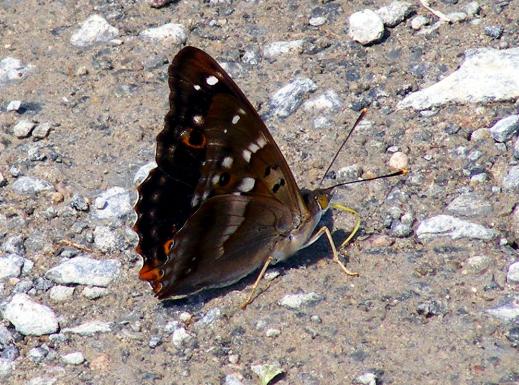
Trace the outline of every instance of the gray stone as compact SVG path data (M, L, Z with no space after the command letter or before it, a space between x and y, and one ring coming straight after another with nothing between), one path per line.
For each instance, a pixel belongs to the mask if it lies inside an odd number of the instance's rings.
M91 336L97 333L106 333L111 332L112 328L112 324L109 322L105 322L97 320L89 321L75 327L66 328L62 329L62 333L69 333L76 334L84 336Z
M495 230L487 228L481 225L459 219L455 217L447 215L438 215L422 221L416 230L416 234L420 240L425 241L438 237L449 237L452 239L458 239L462 238L488 240L494 239L497 235Z
M517 297L510 298L504 303L496 307L486 310L486 312L495 317L503 321L508 322L512 322L519 319L519 296L515 296Z
M427 25L431 22L430 21L427 17L420 15L418 15L411 19L411 25L412 29L417 30L418 30Z
M412 227L410 224L399 222L401 221L393 221L391 228L391 235L400 238L404 238L410 236L412 233Z
M466 50L466 59L459 69L439 82L425 89L409 94L398 104L398 108L404 108L411 107L417 110L422 110L450 103L488 103L519 98L519 48L500 50L488 48Z
M318 27L325 24L327 20L328 19L324 16L319 16L315 17L311 17L309 20L309 23L311 26Z
M51 191L55 189L52 184L44 180L32 177L26 176L21 176L15 180L12 184L12 188L16 193L21 194L35 194L44 191Z
M7 253L17 254L17 255L21 256L25 255L25 252L24 239L22 235L15 235L8 237L2 244L2 248L1 246L2 251L3 251Z
M49 351L48 347L44 347L41 346L30 349L28 353L28 356L31 361L35 363L39 363L43 361L47 355L48 355Z
M152 161L140 167L135 174L133 181L134 184L137 185L141 184L147 177L150 171L158 166L155 161Z
M102 16L96 15L90 15L81 25L80 29L73 33L70 39L71 44L78 47L87 47L97 43L109 42L118 36L119 32L117 28L111 26Z
M110 292L107 288L97 287L85 287L82 292L82 295L87 298L93 300L100 298L109 294Z
M9 345L10 344L14 342L14 338L10 331L9 332L8 328L1 324L0 325L0 347Z
M33 130L32 133L32 137L38 139L43 139L47 137L51 129L51 124L49 123L40 123L42 124L38 124Z
M486 26L484 29L484 31L486 35L495 39L500 39L504 31L504 28L500 26L494 25L492 26Z
M515 142L513 148L513 154L514 158L519 159L519 137Z
M173 44L179 45L185 43L187 39L187 29L182 24L168 23L158 27L145 30L140 33L140 36L146 39L157 41L166 41Z
M0 60L0 85L13 81L24 79L29 73L32 69L32 66L28 65L29 66L23 65L21 61L15 58L9 57Z
M30 120L24 119L16 123L14 127L13 128L13 134L18 138L25 138L29 136L36 125L36 123Z
M512 284L519 284L519 262L512 263L509 267L507 275L507 282L511 283Z
M82 364L85 360L85 359L84 355L80 352L72 352L74 353L69 353L62 356L62 360L65 364L72 365L78 365Z
M209 325L213 323L218 319L221 317L221 310L218 308L212 308L198 321L196 322L197 326L202 326Z
M11 377L13 372L15 368L15 363L9 360L2 358L0 358L0 379L6 379Z
M61 302L69 300L72 298L75 288L73 287L59 285L52 287L49 292L49 296L52 301L57 302Z
M243 376L236 374L228 374L227 376L226 374L224 381L224 385L246 385L241 381L243 380Z
M317 88L316 84L309 78L297 78L274 93L269 102L269 111L268 115L270 116L274 115L280 118L285 118L291 115L302 104L304 96L308 93L315 91Z
M113 187L100 194L101 195L95 199L95 216L99 219L105 219L120 218L132 212L132 206L130 202L130 195L123 187Z
M89 205L86 199L82 196L76 193L75 193L72 198L70 204L73 209L80 211L88 211L89 207Z
M504 188L508 190L514 190L519 188L519 166L512 166L508 171L507 175L504 176L503 181L502 183Z
M493 139L498 142L505 142L512 138L519 130L519 115L511 115L496 122L493 126L489 128L490 133Z
M352 14L349 18L349 36L354 40L364 45L375 42L382 38L384 31L384 24L382 18L371 10L367 9Z
M370 372L366 372L361 375L357 376L354 383L360 385L377 385L378 381L378 378L376 374Z
M119 275L121 265L120 261L114 259L104 260L98 260L82 255L66 261L46 272L45 277L59 284L78 284L107 287Z
M305 111L314 112L335 112L340 110L343 104L339 96L334 90L331 89L326 91L321 95L317 97L311 99L305 102L302 107Z
M291 41L278 41L267 44L263 49L263 57L268 59L272 59L284 54L291 53L298 53L302 51L304 40L295 40Z
M475 256L468 258L465 264L466 268L463 272L465 274L479 274L486 270L490 266L491 258L485 255L481 255L479 256Z
M47 334L55 333L59 327L57 318L53 311L48 307L33 301L27 294L19 293L14 295L10 302L6 305L3 313L3 317L12 323L15 327L17 331L24 335L28 335L39 336Z
M273 379L279 375L283 373L283 370L278 362L271 362L273 363L263 364L251 365L251 370L258 376L260 384L270 384Z
M461 22L467 19L467 14L463 12L453 12L446 15L449 19L451 23L460 22Z
M294 309L298 309L303 306L313 304L318 302L322 300L324 296L314 292L307 293L293 294L285 295L278 303L278 304L287 308Z
M0 257L0 280L5 278L12 277L19 277L21 273L24 262L24 258L23 258L18 255L14 254L10 254L4 257Z
M392 27L396 26L408 17L412 11L412 4L408 2L402 1L394 1L388 5L380 8L376 10L376 14L380 16L385 26Z
M471 217L486 216L492 213L493 209L491 204L489 200L484 199L477 193L470 192L462 194L456 198L448 205L446 210L450 213L454 215L467 217Z

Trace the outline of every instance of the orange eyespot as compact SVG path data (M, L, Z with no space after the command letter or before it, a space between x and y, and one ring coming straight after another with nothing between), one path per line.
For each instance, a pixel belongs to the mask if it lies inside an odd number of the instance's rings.
M182 142L187 146L193 148L197 149L201 149L205 148L207 144L207 140L205 134L199 130L196 130L192 128L188 128L180 134Z
M169 240L168 240L163 244L163 248L165 255L169 255L169 253L173 244L173 240L171 239Z

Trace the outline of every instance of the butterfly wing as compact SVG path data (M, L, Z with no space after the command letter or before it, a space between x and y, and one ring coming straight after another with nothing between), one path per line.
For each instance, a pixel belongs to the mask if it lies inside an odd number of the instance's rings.
M282 230L298 223L305 207L295 180L282 154L256 111L240 90L215 60L199 49L187 46L178 53L169 68L170 110L166 116L164 128L157 137L156 161L158 165L139 187L139 199L135 208L138 215L135 229L139 237L138 251L145 259L140 274L141 279L150 281L159 298L170 295L186 295L205 287L224 286L255 270L268 255L278 236L282 236Z

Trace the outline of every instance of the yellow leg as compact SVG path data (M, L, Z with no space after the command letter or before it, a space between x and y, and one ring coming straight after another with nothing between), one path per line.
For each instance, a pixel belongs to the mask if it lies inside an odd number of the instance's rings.
M316 240L317 239L324 234L325 234L327 238L332 249L333 256L333 260L338 263L338 264L341 268L347 275L354 276L358 276L359 274L351 271L340 261L338 252L333 241L331 233L329 229L325 226L322 226L318 231L312 238ZM341 248L345 243L344 241L341 245ZM351 233L349 238L351 239Z
M339 203L333 203L332 202L331 207L339 210L345 212L352 214L355 218L355 222L354 227L350 234L341 244L339 248L340 249L345 247L357 233L360 227L361 221L359 213L353 209L343 205Z
M252 303L254 295L259 284L259 283L265 274L265 273L273 258L269 256L263 266L253 286L250 294L245 302L240 305L241 309L244 310L251 303Z

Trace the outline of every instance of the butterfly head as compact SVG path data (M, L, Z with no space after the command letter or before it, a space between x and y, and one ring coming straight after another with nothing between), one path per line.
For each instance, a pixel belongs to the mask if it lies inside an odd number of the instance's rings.
M303 190L302 194L306 204L311 213L323 213L328 210L329 206L332 196L332 189L318 189L313 191L307 190Z

